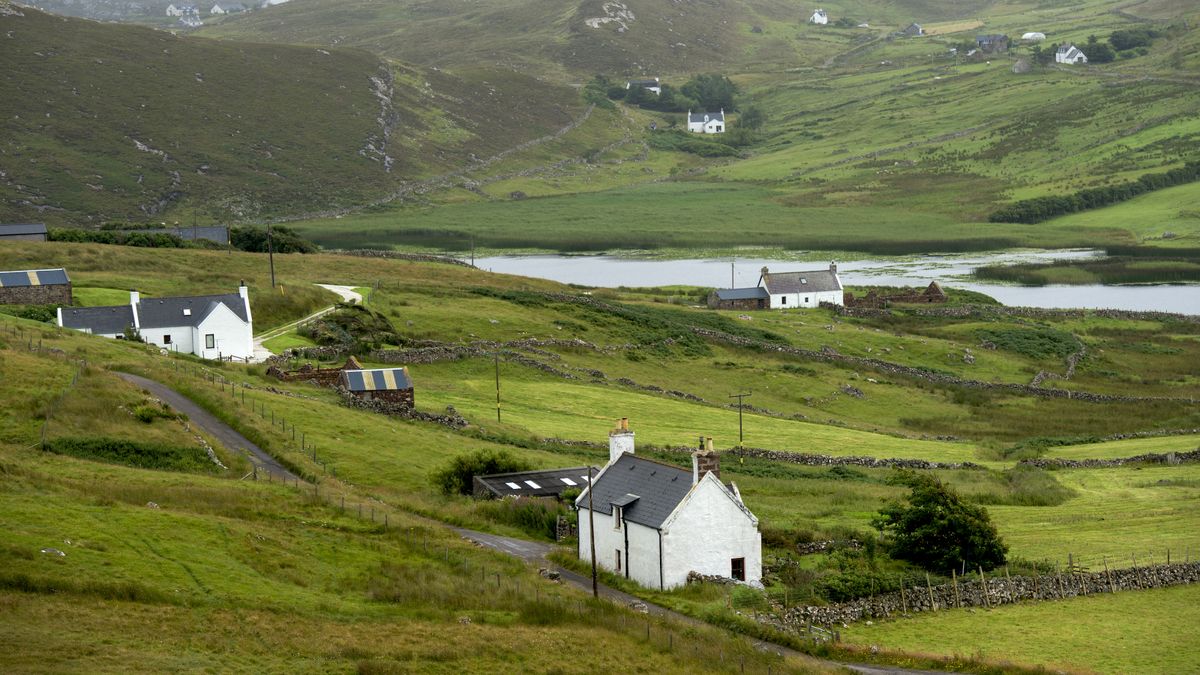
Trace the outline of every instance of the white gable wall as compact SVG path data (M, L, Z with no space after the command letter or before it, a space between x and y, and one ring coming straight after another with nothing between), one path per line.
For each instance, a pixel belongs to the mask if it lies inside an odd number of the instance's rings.
M192 329L193 353L204 358L234 357L244 359L253 356L253 347L252 326L239 317L223 303L219 304L196 328ZM207 347L206 335L214 334L214 345L211 349Z
M665 589L685 584L688 572L693 571L707 575L731 576L731 563L733 558L745 558L746 584L761 585L762 570L761 541L757 519L739 505L715 476L709 472L663 525L663 573Z

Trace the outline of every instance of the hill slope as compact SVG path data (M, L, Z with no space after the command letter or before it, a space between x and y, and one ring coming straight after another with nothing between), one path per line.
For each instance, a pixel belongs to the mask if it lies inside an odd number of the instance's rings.
M519 76L472 70L457 78L388 64L366 51L244 44L180 37L165 32L61 18L6 4L0 18L0 60L7 65L0 77L5 96L0 97L0 219L99 222L107 219L186 218L199 210L200 219L253 218L361 203L382 195L404 181L446 171L474 155L485 156L555 130L570 122L580 109L573 91L537 85ZM537 105L515 105L517 98Z

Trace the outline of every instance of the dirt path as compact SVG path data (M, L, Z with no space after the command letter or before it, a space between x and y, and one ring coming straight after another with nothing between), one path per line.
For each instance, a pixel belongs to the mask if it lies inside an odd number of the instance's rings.
M558 573L564 581L586 591L591 592L591 579L561 567L547 560L546 556L554 547L548 543L535 542L459 528L453 529L464 538L486 547L524 560L529 563L547 567ZM864 675L946 675L938 671L912 670L880 665L838 663L815 658L786 646L755 639L754 643L760 649L798 660L821 670L844 669ZM627 606L645 606L647 614L669 618L690 625L707 625L703 621L645 601L637 597L599 583L598 590L600 595L613 602Z
M280 464L277 460L229 426L181 394L156 381L136 375L117 372L116 376L148 391L153 395L188 416L190 422L215 438L227 449L232 452L242 451L246 453L258 472L267 472L268 479L280 478L285 481L301 481L298 477Z
M253 354L250 362L261 363L275 354L264 347L263 342L293 330L297 326L320 317L334 310L337 305L331 305L305 317L282 326L276 327L253 338ZM341 296L345 302L353 301L361 304L363 299L361 294L356 291L350 286L326 284L315 284Z

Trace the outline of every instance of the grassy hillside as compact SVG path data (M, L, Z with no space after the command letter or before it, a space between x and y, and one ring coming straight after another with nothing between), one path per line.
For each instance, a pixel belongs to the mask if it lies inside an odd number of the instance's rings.
M644 625L598 607L570 611L575 596L510 562L459 543L438 521L537 538L548 535L501 507L440 493L429 476L454 456L482 449L505 450L539 468L605 462L604 434L616 417L631 417L642 454L683 465L687 455L665 450L710 433L725 450L737 443L738 416L727 394L753 390L743 422L747 445L796 452L974 462L983 468L935 472L969 499L988 507L1019 569L1042 560L1125 566L1197 550L1197 465L1058 470L1015 469L1022 456L1089 458L1188 450L1196 435L1106 440L1107 435L1200 427L1193 404L1182 401L1085 402L946 385L870 366L775 350L777 346L837 352L1002 384L1027 382L1038 370L1063 371L1062 349L1089 346L1072 379L1047 381L1052 386L1133 396L1196 398L1200 378L1195 323L1091 317L1048 320L1031 317L931 319L907 312L872 320L840 319L821 311L761 315L752 324L727 313L672 306L653 293L595 291L572 302L574 288L454 266L322 255L278 256L276 268L289 285L332 282L373 289L370 302L405 338L449 350L475 346L483 351L410 366L419 410L441 412L451 404L471 422L463 431L343 408L332 391L265 377L260 367L192 363L161 356L156 350L7 319L0 323L0 374L21 386L4 388L0 420L0 510L16 528L0 550L6 635L25 635L69 615L73 640L108 640L116 651L71 655L82 670L116 669L115 652L161 667L203 667L217 659L243 667L468 670L503 661L520 663L565 641L599 636L626 645L606 668L625 669L627 659L671 659L683 671L704 667L644 636ZM735 482L768 533L768 564L779 571L789 558L786 538L871 537L870 518L884 502L904 494L888 468L811 466L725 454L721 475ZM182 471L138 468L121 455L88 459L37 450L44 413L51 409L50 440L94 435L127 440L145 429L157 443L190 444L177 420L131 416L145 395L114 381L108 370L134 371L168 383L217 413L296 471L320 482L317 490L244 480L236 455L218 448L230 470ZM217 278L261 275L261 255L94 247L105 262L71 271L83 289L128 282L156 261L163 275L146 274L143 286L164 285L188 261ZM995 633L987 657L1109 670L1111 655L1087 651L1085 633L1051 627L1045 649L1030 657ZM819 588L865 560L845 553L798 558L806 574L770 576L771 592L811 604L826 602ZM747 621L730 612L723 590L693 589L651 595L655 600L730 624ZM17 244L0 250L0 267L83 257L81 245ZM13 670L39 659L65 664L58 636L2 652ZM481 644L500 632L519 638L508 649L446 654L435 634ZM898 636L885 643L917 651L951 654L960 643ZM530 338L543 343L504 345L500 365L503 422L495 422L495 345ZM740 335L758 346L734 347L693 335L697 327ZM953 615L975 632L1002 618L1000 612ZM503 580L465 598L458 590L478 582L481 567ZM1189 601L1189 589L1170 589L1154 596L1166 609ZM223 640L219 637L248 624L263 633L262 641ZM71 358L86 357L90 368L73 388ZM703 638L727 656L745 648L719 637ZM903 570L881 561L880 579ZM542 599L562 596L566 611ZM597 443L563 445L546 437Z
M0 57L6 65L0 84L7 93L0 102L4 146L0 155L0 220L98 223L107 220L202 222L252 219L357 206L390 195L411 181L448 172L477 157L481 159L562 128L583 111L572 91L534 84L524 76L478 68L455 77L389 64L362 50L257 45L180 37L160 31L55 17L26 8L0 13L0 27L9 38L0 43Z

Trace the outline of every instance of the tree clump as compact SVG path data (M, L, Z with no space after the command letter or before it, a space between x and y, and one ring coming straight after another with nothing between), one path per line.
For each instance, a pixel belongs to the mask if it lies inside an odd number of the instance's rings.
M480 449L472 453L455 457L444 467L433 474L432 481L445 495L470 495L473 491L473 478L477 475L487 475L529 470L531 467L528 463L505 450Z
M912 489L905 502L893 502L882 508L871 524L885 536L892 556L918 565L928 570L944 573L950 570L975 568L992 569L1005 563L1008 547L1001 539L985 508L965 502L959 495L933 476L904 471L898 480Z

